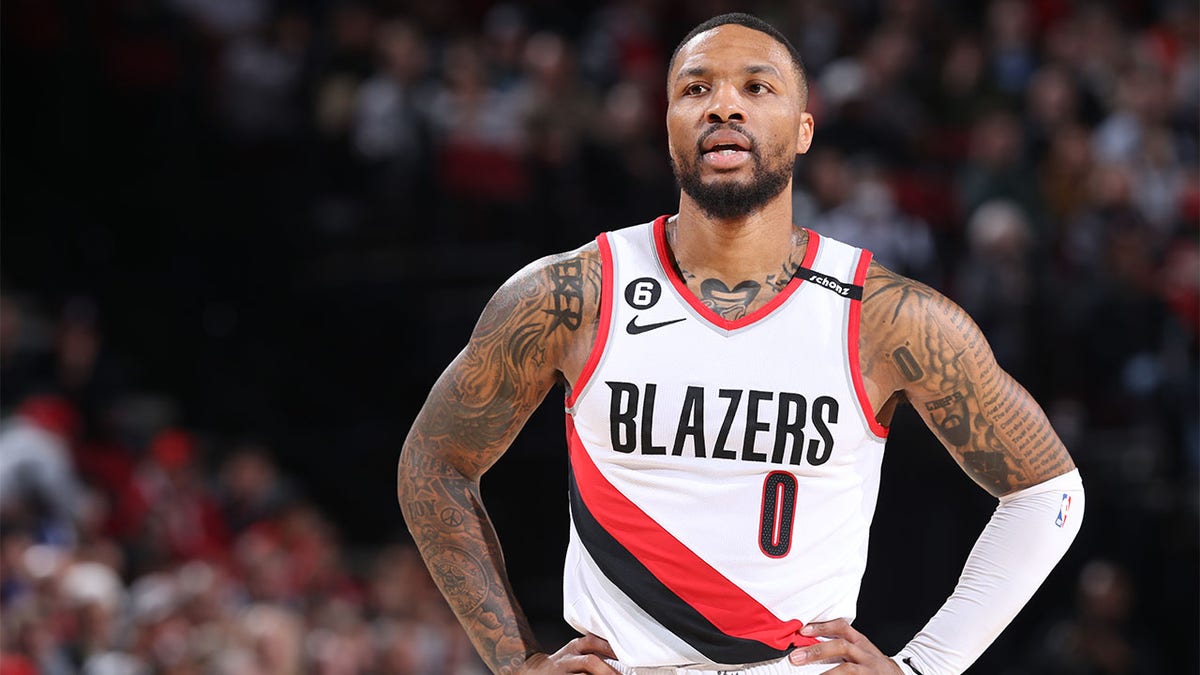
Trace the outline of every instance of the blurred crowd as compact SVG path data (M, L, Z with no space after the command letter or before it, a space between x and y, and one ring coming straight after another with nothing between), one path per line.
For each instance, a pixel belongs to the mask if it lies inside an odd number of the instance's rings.
M0 351L0 673L474 673L482 667L409 545L347 546L341 534L351 521L323 508L292 479L273 450L281 427L316 423L271 406L300 389L340 390L298 379L281 361L305 360L300 346L274 360L259 343L303 344L303 335L256 336L252 316L282 305L297 314L387 296L375 306L399 316L375 343L353 317L332 321L319 352L348 369L359 351L395 349L424 355L397 364L403 392L377 409L350 394L320 403L332 418L339 404L396 428L355 432L394 451L431 378L463 340L481 298L531 257L581 245L599 233L672 212L677 194L665 151L664 67L677 39L696 23L721 11L752 10L778 27L799 47L807 66L817 140L795 171L795 221L818 232L872 249L883 264L942 289L977 319L999 359L1041 402L1083 471L1089 491L1089 520L1066 566L1079 587L1007 650L1012 673L1195 672L1200 383L1200 8L1189 0L988 0L799 0L788 2L385 0L8 0L2 10L8 184L15 158L31 177L5 203L6 244ZM175 305L198 296L200 320L175 333L201 332L215 345L239 341L260 377L234 377L200 365L229 357L224 345L194 358L160 340L136 341L152 324L129 291L154 298L155 287ZM130 254L130 241L156 241L176 253ZM202 382L186 394L145 396L148 379L161 391ZM46 186L77 184L71 199L55 199ZM223 433L221 414L239 419L241 435ZM240 416L284 422L249 430ZM1170 626L1137 626L1147 618L1181 617ZM405 316L431 317L416 337ZM313 359L312 381L333 367Z
M146 675L150 673L244 675L315 673L342 675L359 673L468 675L487 672L411 546L393 545L356 553L343 546L336 525L288 484L265 447L251 443L232 444L216 463L205 463L209 443L191 432L169 427L153 433L139 452L117 441L102 445L82 439L79 414L66 397L46 394L26 398L0 429L0 668L3 675ZM117 425L131 441L159 416L143 412Z

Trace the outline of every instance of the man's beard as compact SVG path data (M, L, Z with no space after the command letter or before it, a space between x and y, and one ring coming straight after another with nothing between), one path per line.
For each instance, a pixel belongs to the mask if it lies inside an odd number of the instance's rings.
M692 198L705 214L716 219L731 219L745 216L759 210L784 190L793 174L794 160L790 162L781 161L774 167L765 166L755 141L740 125L728 125L749 138L752 142L751 157L754 164L751 180L746 183L718 179L709 185L702 182L699 167L703 150L700 146L709 134L703 135L698 142L696 159L679 163L672 161L672 167L682 191Z

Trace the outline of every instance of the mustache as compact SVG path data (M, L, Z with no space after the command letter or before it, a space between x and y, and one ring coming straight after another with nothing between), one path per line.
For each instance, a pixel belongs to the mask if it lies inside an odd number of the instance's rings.
M704 144L710 136L720 131L729 130L740 134L746 138L750 143L749 152L757 158L759 155L757 141L754 135L737 122L730 121L726 122L713 124L701 134L697 141L697 156L704 155Z

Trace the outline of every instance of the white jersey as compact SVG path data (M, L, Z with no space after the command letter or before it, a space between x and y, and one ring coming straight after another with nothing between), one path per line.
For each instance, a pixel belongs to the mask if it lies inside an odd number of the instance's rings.
M816 640L798 635L804 623L853 617L865 563L887 429L874 421L858 364L858 334L862 287L871 253L810 233L802 266L784 289L759 310L732 320L720 316L688 290L668 259L664 216L651 223L603 234L598 238L603 264L600 326L594 348L567 402L572 526L564 578L564 615L572 627L608 639L622 663L631 666L738 665L769 660Z

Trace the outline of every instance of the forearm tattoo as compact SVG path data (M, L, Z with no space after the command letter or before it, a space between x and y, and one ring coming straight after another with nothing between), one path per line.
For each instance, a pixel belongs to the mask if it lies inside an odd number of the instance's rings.
M583 325L596 326L585 319L598 304L600 285L600 261L594 250L535 264L506 283L486 307L468 344L434 386L405 443L398 467L398 495L406 523L434 578L487 665L495 672L513 672L539 647L508 583L500 544L480 498L478 479L504 452L557 377L563 354Z
M968 474L996 496L1036 484L1070 470L1074 464L1037 402L998 365L981 331L963 310L934 290L873 264L868 275L868 291L863 304L863 322L873 334L862 338L864 348L873 356L863 368L878 373L884 363L891 365L901 377L904 393Z
M440 458L410 445L401 455L401 474L412 477L401 481L401 504L405 519L432 576L487 665L495 672L509 672L519 668L529 653L537 649L536 639L524 615L515 601L504 570L502 552L494 530L479 497L478 483L464 476Z

